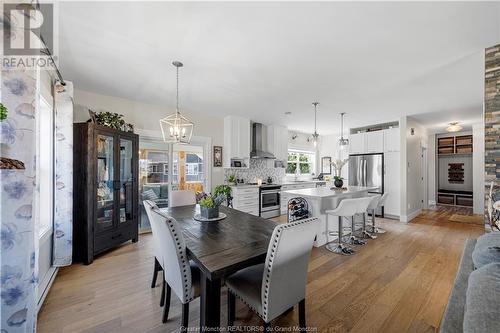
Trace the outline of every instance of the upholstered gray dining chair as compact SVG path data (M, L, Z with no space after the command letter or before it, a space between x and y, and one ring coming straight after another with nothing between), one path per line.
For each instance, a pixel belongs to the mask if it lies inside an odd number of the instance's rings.
M195 193L190 190L179 190L177 191L172 191L171 196L171 201L169 206L172 207L188 205L194 205L196 202ZM155 257L153 276L151 286L151 288L155 288L157 279L158 272L164 269L161 265L157 255L158 251L155 247L154 249ZM162 297L159 305L163 307L164 297ZM165 286L163 284L162 295L164 295L165 290ZM146 210L147 215L149 220L151 220L151 218ZM156 206L156 202L149 200Z
M247 305L263 319L265 331L269 330L270 322L298 303L299 307L299 326L305 329L306 324L305 317L305 293L309 258L318 226L318 218L310 218L276 226L273 232L268 249L265 264L260 264L243 269L228 277L226 284L228 288L228 326L233 326L235 318L235 302L237 297Z
M189 315L189 303L199 296L199 286L200 274L199 270L195 264L189 261L186 252L186 247L182 232L177 221L160 210L153 202L147 200L143 202L150 219L152 229L154 246L159 250L157 258L164 269L164 282L166 285L166 291L163 317L162 321L165 323L168 317L172 289L183 305L182 310L182 319L181 330L185 331L188 325Z

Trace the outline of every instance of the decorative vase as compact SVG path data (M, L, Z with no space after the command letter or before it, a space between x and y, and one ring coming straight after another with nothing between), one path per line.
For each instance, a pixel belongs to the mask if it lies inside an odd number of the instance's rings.
M341 179L335 179L334 183L335 187L340 188L344 187L343 186L343 180Z
M200 207L200 213L203 218L209 219L213 219L219 217L219 207L210 208L208 207L202 207L204 206Z

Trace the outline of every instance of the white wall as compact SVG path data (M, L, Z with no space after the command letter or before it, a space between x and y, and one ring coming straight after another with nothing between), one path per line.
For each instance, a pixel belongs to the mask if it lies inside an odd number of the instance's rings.
M74 101L75 107L74 122L84 122L89 119L88 112L88 107L94 111L108 111L123 114L126 122L133 124L136 129L151 131L160 131L159 119L175 111L172 107L166 106L147 104L128 99L111 96L102 95L79 90L75 90L74 95ZM196 113L191 113L181 110L185 116L195 123L194 132L194 136L208 137L212 138L212 145L223 146L223 139L224 131L222 118ZM224 177L223 168L212 168L212 187L223 183Z
M484 123L479 123L473 125L473 171L473 210L474 214L484 214L484 197L485 193L484 174L485 167L484 162L484 155L485 151L484 140Z
M319 159L323 157L331 157L333 161L339 158L342 159L348 158L349 156L348 150L345 150L339 153L338 143L339 137L338 135L327 135L320 137L321 139L318 151ZM348 185L348 169L349 165L347 163L342 170L342 176L344 179L344 183ZM332 177L335 171L334 171L332 166Z
M402 163L402 170L407 172L402 172L402 195L401 220L405 222L409 222L420 213L424 196L421 177L422 177L422 147L427 147L428 135L426 129L414 119L410 117L403 117L404 119L400 124L402 134L403 145L401 157ZM411 134L412 127L414 130L414 135Z

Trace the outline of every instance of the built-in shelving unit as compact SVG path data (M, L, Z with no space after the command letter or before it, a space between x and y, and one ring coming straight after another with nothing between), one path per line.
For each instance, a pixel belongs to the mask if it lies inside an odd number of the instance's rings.
M444 205L462 206L469 207L473 207L473 193L466 184L464 177L471 177L470 175L464 176L464 165L467 165L470 171L473 148L473 139L472 135L464 133L454 135L439 135L436 139L436 153L438 158L437 163L437 203Z
M437 139L437 151L438 155L466 154L472 154L472 135L463 135L459 136L442 137Z

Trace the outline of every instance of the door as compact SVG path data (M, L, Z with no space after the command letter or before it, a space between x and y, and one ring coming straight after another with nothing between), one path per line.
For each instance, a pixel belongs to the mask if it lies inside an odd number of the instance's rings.
M132 140L127 138L119 138L119 187L118 223L119 225L134 220L135 216L134 207L135 200L134 195L135 192L133 179L134 171L134 160L133 155L134 149Z
M364 155L364 186L371 187L376 187L376 190L372 190L369 192L379 193L383 193L383 154L375 154L373 155Z
M97 134L96 137L96 214L95 224L96 232L112 229L114 224L115 208L115 180L114 176L115 160L114 151L115 139L112 134Z
M422 156L422 164L421 168L422 178L421 176L422 186L422 209L427 209L428 207L428 173L427 148L425 147L421 147Z
M204 145L188 144L179 145L175 144L173 148L173 169L172 190L191 190L194 192L210 191L207 186L206 170L208 165L205 156Z

